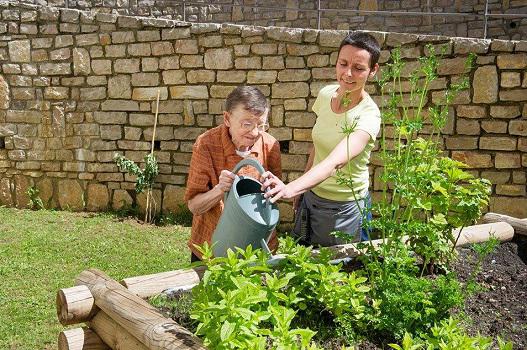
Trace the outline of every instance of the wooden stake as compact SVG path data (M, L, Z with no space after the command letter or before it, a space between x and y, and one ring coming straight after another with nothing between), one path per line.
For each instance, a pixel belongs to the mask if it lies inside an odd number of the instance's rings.
M151 145L151 151L150 155L153 155L154 151L154 146L156 131L159 105L160 95L160 89L158 89L157 96L156 108L154 121L154 125L152 138ZM147 223L151 221L153 217L150 212L150 202L151 196L153 201L152 191L151 187L149 187L146 194L146 199L145 218L144 222Z

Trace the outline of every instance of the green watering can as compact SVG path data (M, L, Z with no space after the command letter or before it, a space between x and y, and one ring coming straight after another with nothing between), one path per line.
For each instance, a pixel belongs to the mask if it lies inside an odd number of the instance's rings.
M261 248L269 250L266 243L277 224L279 219L279 211L277 205L269 202L269 200L264 198L264 194L261 189L262 184L258 181L248 176L236 176L230 191L225 193L224 198L224 209L217 226L212 236L212 246L213 252L215 257L226 256L227 249L234 249L236 246L244 249L251 244L254 248ZM256 168L261 174L265 171L261 164L255 159L247 158L240 161L234 168L232 172L236 174L242 167L250 165Z

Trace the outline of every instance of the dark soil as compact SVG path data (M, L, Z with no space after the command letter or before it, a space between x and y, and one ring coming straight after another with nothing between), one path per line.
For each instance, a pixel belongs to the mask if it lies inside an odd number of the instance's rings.
M464 312L471 319L468 328L472 336L478 332L483 335L495 337L499 336L514 343L514 349L527 349L527 239L504 243L498 246L496 250L483 260L482 271L475 280L485 289L469 298L466 302ZM476 257L475 253L467 247L459 250L460 258L454 268L463 283L470 277Z

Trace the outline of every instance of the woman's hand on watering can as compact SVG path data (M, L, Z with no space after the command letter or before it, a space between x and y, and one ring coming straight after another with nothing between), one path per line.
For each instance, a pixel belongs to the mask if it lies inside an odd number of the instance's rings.
M260 180L262 183L262 190L265 192L264 197L267 198L271 198L270 200L273 204L281 198L292 198L293 196L288 186L283 183L279 178L270 172L266 170L261 176Z
M219 183L215 186L217 187L224 192L228 192L231 188L236 176L233 172L226 170L222 170L219 177L218 182Z

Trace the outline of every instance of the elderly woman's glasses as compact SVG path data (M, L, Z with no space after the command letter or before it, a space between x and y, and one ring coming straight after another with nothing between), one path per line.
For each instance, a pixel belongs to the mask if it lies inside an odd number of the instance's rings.
M268 123L258 124L254 122L246 121L242 121L240 124L242 129L246 131L251 131L255 129L256 127L259 132L267 131L269 129L269 125Z

